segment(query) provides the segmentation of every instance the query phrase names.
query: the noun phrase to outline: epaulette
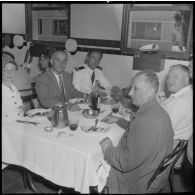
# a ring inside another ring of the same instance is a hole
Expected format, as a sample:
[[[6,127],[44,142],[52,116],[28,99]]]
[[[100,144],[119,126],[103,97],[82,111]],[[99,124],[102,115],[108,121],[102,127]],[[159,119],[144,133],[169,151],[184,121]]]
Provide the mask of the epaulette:
[[[100,69],[101,71],[102,69],[102,67],[98,66],[96,68]]]
[[[86,68],[83,66],[79,66],[81,67],[76,67],[75,70],[78,71]]]

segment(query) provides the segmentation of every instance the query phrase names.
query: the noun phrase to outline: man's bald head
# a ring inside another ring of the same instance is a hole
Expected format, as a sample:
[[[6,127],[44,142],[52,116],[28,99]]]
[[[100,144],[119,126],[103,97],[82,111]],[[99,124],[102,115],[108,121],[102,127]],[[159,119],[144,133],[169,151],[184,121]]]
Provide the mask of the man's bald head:
[[[170,93],[175,93],[177,92],[188,85],[189,85],[190,78],[190,74],[189,69],[187,66],[181,64],[177,64],[177,65],[172,66],[169,71],[167,78],[167,86]]]

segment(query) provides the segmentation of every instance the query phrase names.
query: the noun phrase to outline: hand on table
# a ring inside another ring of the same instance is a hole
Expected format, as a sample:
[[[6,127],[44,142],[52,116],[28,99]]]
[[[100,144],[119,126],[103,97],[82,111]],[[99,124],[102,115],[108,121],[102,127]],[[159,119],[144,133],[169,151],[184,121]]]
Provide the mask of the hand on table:
[[[113,146],[111,139],[108,137],[104,138],[101,142],[100,140],[100,144],[103,152],[104,154],[108,148]]]

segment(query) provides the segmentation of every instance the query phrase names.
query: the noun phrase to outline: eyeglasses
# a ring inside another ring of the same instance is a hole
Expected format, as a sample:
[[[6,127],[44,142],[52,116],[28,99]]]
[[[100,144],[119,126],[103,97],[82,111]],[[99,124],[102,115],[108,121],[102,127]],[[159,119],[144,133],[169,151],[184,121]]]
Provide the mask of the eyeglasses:
[[[15,73],[16,71],[17,70],[11,69],[12,70],[8,69],[4,69],[3,71],[7,73]]]

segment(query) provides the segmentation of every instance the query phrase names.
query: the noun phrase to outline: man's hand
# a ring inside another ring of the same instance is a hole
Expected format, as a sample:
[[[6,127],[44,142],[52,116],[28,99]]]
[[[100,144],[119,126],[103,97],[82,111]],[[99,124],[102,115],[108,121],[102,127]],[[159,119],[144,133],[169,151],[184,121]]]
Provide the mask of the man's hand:
[[[101,141],[100,142],[101,147],[104,154],[105,154],[105,153],[108,148],[113,146],[112,142],[110,138],[107,137],[105,138]]]

